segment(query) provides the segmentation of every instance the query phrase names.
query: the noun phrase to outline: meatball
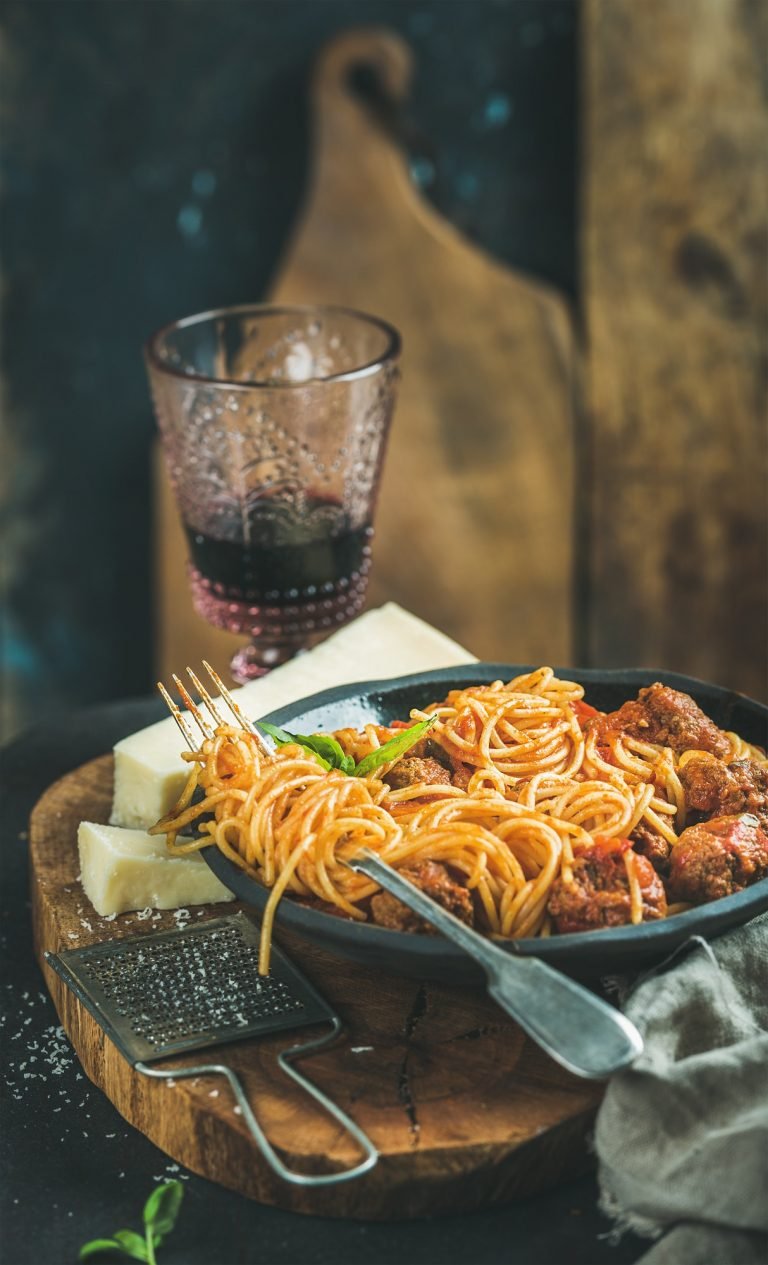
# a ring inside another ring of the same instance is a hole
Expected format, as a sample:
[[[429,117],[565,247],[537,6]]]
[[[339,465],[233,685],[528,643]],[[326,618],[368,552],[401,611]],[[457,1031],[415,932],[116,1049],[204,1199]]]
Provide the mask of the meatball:
[[[672,845],[660,834],[641,820],[631,833],[630,839],[636,853],[648,859],[659,874],[666,874]]]
[[[702,756],[692,757],[682,768],[679,775],[684,790],[686,810],[708,816],[717,815],[724,801],[728,799],[731,782],[728,767],[723,761],[711,756]]]
[[[468,790],[469,783],[476,770],[473,766],[460,761],[455,761],[452,768],[451,781],[453,785],[463,790]]]
[[[407,756],[399,760],[383,777],[391,789],[395,790],[404,788],[422,783],[451,785],[451,779],[450,772],[434,758]]]
[[[667,890],[671,900],[699,904],[718,899],[744,888],[768,875],[768,835],[761,827],[757,818],[748,814],[724,816],[686,828],[671,853]]]
[[[627,924],[631,923],[631,900],[624,854],[631,847],[628,839],[599,840],[576,855],[572,867],[573,879],[568,883],[561,877],[554,882],[548,904],[548,911],[559,934],[579,932]],[[666,916],[666,896],[661,880],[646,857],[635,855],[635,870],[641,889],[643,904],[642,914],[643,922]]]
[[[725,756],[730,750],[729,740],[721,730],[707,717],[690,696],[658,682],[640,690],[637,700],[627,702],[616,712],[609,714],[604,723],[614,730],[620,730],[633,737],[652,743],[670,747],[677,752],[693,749],[705,750],[717,756]]]
[[[454,880],[442,864],[430,861],[424,861],[410,867],[405,867],[398,872],[444,908],[469,925],[473,925],[474,913],[471,895],[467,888]],[[433,927],[388,892],[380,892],[371,898],[371,912],[373,921],[381,926],[400,931],[434,934]]]
[[[703,757],[692,757],[680,771],[680,779],[683,786],[688,810],[710,818],[747,813],[756,816],[763,826],[768,826],[768,764],[754,759],[736,760],[727,765],[718,759]]]
[[[430,758],[436,761],[444,767],[450,770],[450,757],[444,748],[436,741],[430,735],[423,737],[410,748],[407,753],[409,757]]]

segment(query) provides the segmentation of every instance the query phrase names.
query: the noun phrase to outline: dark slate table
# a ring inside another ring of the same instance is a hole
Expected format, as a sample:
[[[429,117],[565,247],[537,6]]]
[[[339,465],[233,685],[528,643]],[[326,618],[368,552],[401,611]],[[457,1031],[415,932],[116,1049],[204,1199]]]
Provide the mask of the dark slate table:
[[[18,738],[2,752],[0,818],[2,824],[0,926],[5,965],[0,1012],[3,1110],[0,1143],[2,1194],[0,1258],[7,1265],[75,1262],[80,1244],[122,1228],[140,1228],[142,1207],[155,1182],[177,1176],[185,1183],[185,1199],[177,1227],[160,1250],[159,1265],[355,1265],[362,1260],[368,1265],[496,1265],[628,1265],[643,1254],[644,1244],[630,1235],[616,1246],[608,1241],[609,1223],[598,1213],[596,1180],[589,1175],[545,1194],[487,1212],[411,1222],[368,1223],[304,1217],[261,1206],[184,1171],[123,1120],[104,1095],[85,1078],[50,1001],[32,951],[26,836],[28,815],[36,799],[51,782],[74,767],[109,750],[118,738],[160,717],[162,711],[154,700],[118,703],[58,717]]]

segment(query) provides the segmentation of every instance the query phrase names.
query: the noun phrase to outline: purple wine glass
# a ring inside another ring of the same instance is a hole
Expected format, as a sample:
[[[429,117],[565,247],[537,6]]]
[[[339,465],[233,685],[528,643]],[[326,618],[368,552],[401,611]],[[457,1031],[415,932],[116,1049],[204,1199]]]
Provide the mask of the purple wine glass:
[[[399,336],[395,328],[375,317],[340,307],[242,306],[195,315],[160,329],[146,342],[145,358],[167,465],[188,543],[190,580],[195,610],[213,625],[252,637],[235,655],[230,670],[239,683],[259,676],[325,637],[360,612],[367,588],[376,499],[398,380]]]

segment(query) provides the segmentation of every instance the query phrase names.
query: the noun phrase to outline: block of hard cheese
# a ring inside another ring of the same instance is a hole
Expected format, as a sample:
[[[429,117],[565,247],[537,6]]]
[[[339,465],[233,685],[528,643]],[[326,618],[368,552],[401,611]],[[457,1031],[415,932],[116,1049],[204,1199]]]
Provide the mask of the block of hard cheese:
[[[256,719],[279,707],[327,688],[357,681],[386,678],[476,661],[474,657],[445,635],[392,602],[359,617],[317,647],[235,692],[246,713]],[[179,757],[184,744],[173,719],[169,717],[119,742],[115,747],[115,779],[111,822],[116,825],[148,828],[173,806],[183,787],[188,770]]]
[[[164,836],[152,837],[144,832],[88,822],[79,825],[78,844],[83,889],[100,917],[132,910],[176,908],[232,900],[234,896],[211,871],[198,851],[185,856],[169,856]]]

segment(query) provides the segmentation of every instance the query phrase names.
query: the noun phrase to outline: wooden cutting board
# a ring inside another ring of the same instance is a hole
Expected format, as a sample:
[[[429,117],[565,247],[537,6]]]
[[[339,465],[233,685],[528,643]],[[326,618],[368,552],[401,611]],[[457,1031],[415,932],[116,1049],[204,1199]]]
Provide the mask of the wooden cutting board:
[[[379,499],[370,604],[394,599],[451,635],[482,659],[563,664],[572,661],[574,540],[574,442],[572,408],[575,350],[566,303],[556,292],[501,265],[462,236],[422,198],[410,179],[406,155],[349,86],[352,71],[365,65],[394,105],[406,97],[412,68],[409,46],[391,32],[369,29],[341,34],[324,49],[317,64],[311,95],[314,143],[308,195],[268,297],[284,303],[340,303],[372,311],[394,323],[403,335],[402,383]],[[205,656],[224,664],[240,640],[206,626],[192,611],[185,575],[185,547],[169,488],[162,473],[158,479],[156,543],[159,671],[163,676]]]
[[[757,698],[768,699],[768,435],[765,380],[766,358],[768,179],[768,121],[763,64],[754,50],[768,46],[768,6],[724,1],[710,5],[691,0],[587,0],[581,7],[584,113],[581,254],[585,329],[589,352],[584,382],[591,415],[589,658],[599,665],[656,664],[728,686]]]
[[[362,1178],[334,1188],[304,1190],[281,1183],[263,1163],[222,1081],[202,1078],[168,1084],[147,1080],[129,1066],[86,1010],[45,962],[42,954],[175,926],[172,911],[142,923],[132,912],[107,921],[96,916],[78,881],[77,828],[80,820],[107,821],[112,799],[112,756],[102,757],[65,776],[45,793],[33,811],[29,828],[35,949],[57,1011],[87,1075],[107,1095],[124,1118],[175,1160],[202,1175],[262,1202],[303,1213],[371,1219],[395,1219],[488,1207],[545,1188],[589,1166],[585,1138],[603,1089],[563,1072],[483,995],[371,973],[282,934],[279,941],[343,1019],[346,1035],[330,1050],[304,1061],[304,1070],[366,1129],[382,1156],[376,1168]],[[286,1034],[221,1047],[220,1055],[241,1077],[267,1135],[292,1166],[317,1171],[327,1158],[348,1166],[356,1156],[344,1137],[277,1068],[274,1054],[292,1041]],[[196,919],[239,908],[232,904],[193,910]],[[194,1054],[176,1065],[200,1061]]]

